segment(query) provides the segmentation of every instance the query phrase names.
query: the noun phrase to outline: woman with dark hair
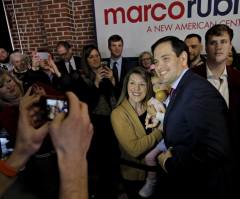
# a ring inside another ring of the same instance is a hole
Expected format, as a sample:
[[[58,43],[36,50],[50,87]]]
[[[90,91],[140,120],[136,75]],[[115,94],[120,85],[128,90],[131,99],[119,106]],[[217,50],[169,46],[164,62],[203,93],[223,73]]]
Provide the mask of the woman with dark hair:
[[[233,47],[232,47],[231,51],[230,51],[228,56],[227,59],[227,65],[237,69],[238,70],[240,70],[240,58],[237,53],[236,49]]]
[[[84,71],[84,76],[86,81],[88,78],[88,83],[92,82],[92,84],[93,82],[98,89],[101,82],[106,80],[109,81],[111,86],[115,86],[115,81],[112,70],[107,66],[101,63],[101,56],[99,51],[97,47],[93,45],[88,45],[83,47],[83,52],[82,54],[83,58],[82,63],[82,67]]]
[[[96,46],[92,45],[87,45],[83,47],[82,58],[82,71],[79,78],[75,84],[75,92],[81,100],[86,102],[89,106],[91,112],[97,115],[109,116],[116,101],[113,95],[113,90],[115,85],[115,81],[112,70],[101,62],[101,56],[99,51]]]
[[[123,179],[123,183],[124,187],[129,199],[136,199],[141,197],[138,196],[138,192],[143,185],[146,178],[146,174],[145,170],[140,170],[144,165],[144,155],[153,148],[162,136],[160,131],[158,127],[152,129],[146,130],[145,127],[145,120],[147,112],[147,101],[153,96],[152,85],[150,75],[144,68],[140,67],[136,67],[131,70],[126,76],[124,80],[123,87],[117,106],[113,111],[111,115],[111,119],[113,128],[119,144],[121,152],[121,159],[125,162],[121,166],[121,174]]]
[[[117,142],[114,136],[110,120],[110,115],[114,105],[116,104],[113,91],[115,85],[115,81],[112,70],[108,66],[101,64],[101,56],[99,51],[97,47],[93,45],[88,45],[83,47],[82,58],[82,65],[83,73],[79,79],[80,82],[76,84],[76,92],[81,100],[85,97],[85,102],[89,105],[91,121],[92,121],[94,128],[94,133],[89,153],[90,176],[93,172],[94,177],[97,177],[97,184],[92,186],[98,190],[94,190],[98,196],[106,197],[106,193],[108,193],[110,198],[114,198],[116,193],[116,189],[114,187],[116,183],[116,179],[113,179],[117,172],[117,159],[116,159],[118,151],[117,148]],[[78,85],[83,85],[83,83],[86,85],[84,89],[79,89]]]

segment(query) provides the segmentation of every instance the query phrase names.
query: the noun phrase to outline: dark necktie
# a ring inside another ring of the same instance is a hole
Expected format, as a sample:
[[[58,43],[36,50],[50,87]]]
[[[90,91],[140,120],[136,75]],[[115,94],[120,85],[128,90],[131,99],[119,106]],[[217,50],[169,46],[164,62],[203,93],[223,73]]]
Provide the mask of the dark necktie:
[[[69,73],[72,73],[73,72],[73,68],[70,61],[68,62],[69,64]]]
[[[176,89],[172,88],[171,89],[169,94],[170,98],[170,101],[173,99],[176,93]]]
[[[115,79],[115,82],[118,83],[119,81],[118,75],[117,62],[114,62],[113,65],[113,69],[112,67],[113,73],[113,75]]]

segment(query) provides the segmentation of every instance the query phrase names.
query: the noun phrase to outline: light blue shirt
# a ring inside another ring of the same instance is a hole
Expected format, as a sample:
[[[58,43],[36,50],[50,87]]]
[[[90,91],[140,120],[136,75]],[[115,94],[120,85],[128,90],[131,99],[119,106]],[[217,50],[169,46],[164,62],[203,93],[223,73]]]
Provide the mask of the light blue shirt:
[[[110,66],[112,70],[113,68],[114,61],[115,62],[117,62],[116,66],[118,70],[118,77],[120,81],[121,71],[122,61],[122,57],[121,57],[116,60],[111,58],[110,61]]]

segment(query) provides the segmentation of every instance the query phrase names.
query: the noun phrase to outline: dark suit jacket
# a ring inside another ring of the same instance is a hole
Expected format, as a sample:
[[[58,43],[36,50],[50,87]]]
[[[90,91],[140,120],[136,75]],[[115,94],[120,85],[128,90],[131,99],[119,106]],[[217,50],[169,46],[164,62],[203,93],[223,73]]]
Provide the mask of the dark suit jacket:
[[[118,99],[121,93],[122,88],[123,84],[124,78],[129,70],[132,68],[137,66],[137,63],[136,62],[131,60],[128,58],[123,57],[122,60],[121,70],[120,79],[118,83],[116,84],[115,89],[115,93],[116,99]],[[109,68],[110,66],[110,58],[104,60],[108,62],[108,64]]]
[[[229,66],[227,66],[228,83],[229,95],[229,109],[228,113],[229,131],[230,141],[233,157],[234,165],[234,177],[239,178],[235,180],[237,181],[239,180],[240,172],[239,167],[240,169],[240,157],[239,153],[240,139],[240,127],[239,123],[240,113],[240,72],[237,70]],[[195,72],[201,76],[205,78],[207,78],[207,74],[206,65],[201,65],[201,66],[191,69]],[[236,187],[236,192],[239,196],[240,198],[239,187],[240,186]],[[239,182],[234,182],[235,186]]]
[[[228,78],[227,76],[228,81],[229,95],[229,108],[232,112],[232,109],[235,109],[238,104],[239,107],[240,103],[240,91],[239,93],[240,85],[240,72],[237,70],[229,66],[227,66],[227,70]],[[206,64],[204,64],[200,66],[195,68],[192,68],[192,71],[205,78],[206,80],[207,78],[207,73]]]
[[[56,62],[56,64],[60,72],[60,73],[64,74],[68,74],[68,71],[65,65],[65,64],[64,60],[59,60],[61,61]],[[81,58],[77,56],[73,56],[75,62],[76,68],[78,71],[81,69]]]
[[[167,148],[173,147],[172,151],[173,157],[168,159],[165,164],[167,171],[168,171],[165,190],[168,190],[168,195],[174,194],[169,199],[176,195],[179,198],[204,198],[208,197],[219,198],[225,198],[227,183],[225,179],[227,175],[225,162],[228,160],[229,146],[227,134],[227,108],[224,100],[215,88],[207,81],[189,70],[184,75],[180,81],[173,95],[167,108],[164,120],[164,138]]]
[[[228,81],[229,97],[229,107],[230,127],[235,127],[231,129],[238,129],[238,133],[236,134],[239,134],[240,130],[239,120],[240,112],[240,73],[238,70],[234,69],[229,66],[227,66],[227,72],[228,78],[227,76]],[[195,68],[192,68],[192,71],[207,79],[207,73],[206,66],[205,64]],[[240,136],[240,134],[239,136],[238,139]]]

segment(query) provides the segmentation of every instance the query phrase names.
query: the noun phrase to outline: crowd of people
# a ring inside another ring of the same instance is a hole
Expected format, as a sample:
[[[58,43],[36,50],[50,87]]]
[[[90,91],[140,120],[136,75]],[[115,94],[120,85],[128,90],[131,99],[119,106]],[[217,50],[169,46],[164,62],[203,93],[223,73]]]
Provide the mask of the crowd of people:
[[[57,42],[56,50],[60,60],[55,62],[51,53],[43,49],[31,53],[31,57],[16,50],[11,54],[5,49],[0,47],[0,150],[1,154],[0,167],[0,196],[7,199],[16,198],[68,198],[101,198],[138,199],[145,198],[156,199],[161,197],[200,198],[233,198],[239,195],[238,189],[239,163],[238,146],[240,142],[238,119],[240,112],[240,83],[239,58],[232,44],[233,30],[226,25],[216,24],[205,33],[205,45],[206,55],[202,55],[203,44],[199,34],[188,34],[183,41],[173,36],[162,37],[151,45],[151,51],[140,52],[138,62],[123,57],[124,41],[120,35],[111,35],[108,40],[108,47],[111,57],[103,60],[97,46],[91,44],[84,46],[80,57],[73,55],[72,45],[66,41]],[[41,99],[47,96],[66,99],[68,112],[57,112],[50,120],[45,117]],[[40,52],[47,53],[45,58]]]

